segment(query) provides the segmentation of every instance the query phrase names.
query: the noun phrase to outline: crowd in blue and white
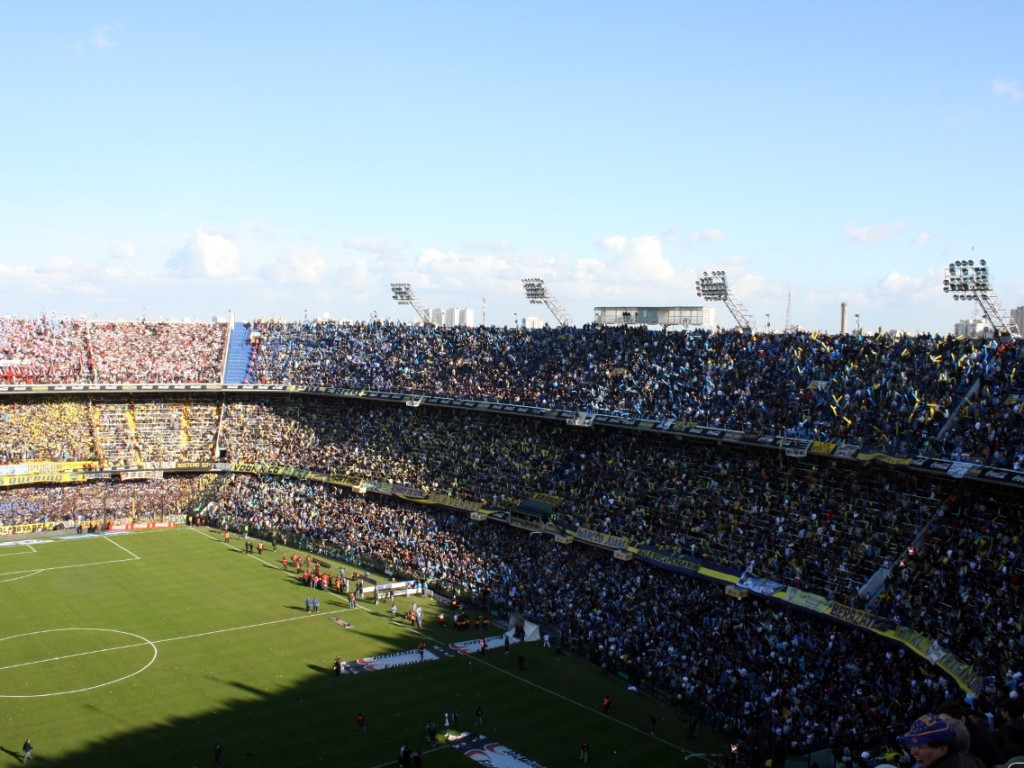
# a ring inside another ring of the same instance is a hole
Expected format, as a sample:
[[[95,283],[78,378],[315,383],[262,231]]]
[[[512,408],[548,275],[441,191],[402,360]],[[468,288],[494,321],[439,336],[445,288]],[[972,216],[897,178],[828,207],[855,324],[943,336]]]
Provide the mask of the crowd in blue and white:
[[[619,326],[537,329],[417,327],[386,323],[344,324],[329,322],[286,323],[270,321],[253,324],[261,338],[249,372],[253,381],[362,388],[485,399],[550,407],[563,407],[654,418],[669,418],[730,429],[852,443],[903,455],[933,455],[999,466],[1024,468],[1024,416],[1017,392],[1024,389],[1023,344],[930,335],[831,335],[803,332],[752,335],[709,331],[670,332]]]

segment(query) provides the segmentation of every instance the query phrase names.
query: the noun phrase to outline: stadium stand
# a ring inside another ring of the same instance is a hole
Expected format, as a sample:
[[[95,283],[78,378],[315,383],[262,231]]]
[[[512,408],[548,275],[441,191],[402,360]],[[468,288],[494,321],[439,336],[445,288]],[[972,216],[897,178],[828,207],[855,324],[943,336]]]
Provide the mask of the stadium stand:
[[[147,489],[200,470],[208,480],[179,494],[191,508],[201,493],[223,523],[287,535],[305,546],[406,572],[489,609],[519,612],[543,624],[570,650],[703,718],[721,732],[747,721],[750,743],[767,752],[875,742],[961,689],[970,689],[981,712],[1024,661],[1021,628],[1022,443],[1020,345],[940,337],[708,334],[613,328],[523,330],[413,328],[383,323],[358,324],[258,322],[233,334],[229,361],[245,360],[245,375],[261,385],[174,390],[168,385],[220,381],[225,329],[214,325],[95,324],[52,317],[36,321],[1,321],[0,354],[23,371],[0,388],[0,459],[9,466],[38,461],[87,463],[101,476],[155,470],[169,479],[133,483],[135,508],[166,511],[175,501],[147,502]],[[40,486],[3,490],[4,523],[47,522],[47,495],[52,494],[62,520],[97,507],[68,505],[79,491]],[[533,523],[553,536],[531,536],[515,525],[515,510],[535,495],[552,514]],[[26,384],[83,385],[75,395]],[[37,495],[29,507],[14,500],[30,491]],[[401,502],[430,496],[431,507]]]

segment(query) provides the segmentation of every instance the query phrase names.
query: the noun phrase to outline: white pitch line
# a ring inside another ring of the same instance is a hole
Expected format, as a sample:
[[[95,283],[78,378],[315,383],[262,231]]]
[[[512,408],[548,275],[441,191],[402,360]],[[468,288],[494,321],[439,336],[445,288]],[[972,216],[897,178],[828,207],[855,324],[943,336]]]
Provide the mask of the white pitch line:
[[[40,664],[88,656],[107,652],[146,646],[151,644],[141,642],[82,652],[60,656],[17,663],[4,666],[0,666],[0,672]]]
[[[137,554],[131,551],[117,541],[113,538],[108,536],[103,538],[122,550],[132,556],[135,560],[142,559]]]
[[[248,625],[224,628],[205,632],[161,639],[152,641],[156,644],[185,640],[208,636],[225,633],[257,628],[301,620],[311,619],[317,616],[327,616],[337,613],[342,613],[351,609],[346,609],[337,610],[306,614],[301,616],[274,620]]]
[[[218,634],[257,628],[288,622],[313,618],[315,616],[337,613],[342,611],[325,611],[318,614],[312,614],[247,625],[219,629],[206,632],[154,640],[148,642],[132,643],[102,649],[19,663],[0,667],[0,671],[54,661],[58,661],[112,651],[128,649],[171,642],[198,638]]]
[[[89,567],[126,562],[130,562],[134,559],[140,559],[137,555],[132,558],[126,558],[115,560],[57,566],[21,571],[10,571],[0,574],[0,576],[8,575],[33,574],[65,569]]]
[[[37,550],[30,544],[18,544],[12,543],[12,544],[4,546],[14,548],[15,545],[21,551],[5,552],[0,552],[0,557],[19,556],[35,553]],[[28,551],[23,551],[26,547]]]
[[[141,557],[110,537],[105,536],[101,537],[126,553],[131,557],[115,560],[101,561],[89,563],[74,564],[59,566],[52,566],[43,568],[20,571],[8,571],[0,574],[0,583],[3,583],[3,577],[11,575],[19,575],[23,578],[26,576],[57,570],[105,565],[131,561],[132,560],[140,560]],[[83,541],[87,539],[69,538],[59,539],[62,541]],[[30,550],[34,553],[36,549]],[[10,581],[14,579],[8,579],[5,581]],[[22,552],[21,554],[30,554]]]

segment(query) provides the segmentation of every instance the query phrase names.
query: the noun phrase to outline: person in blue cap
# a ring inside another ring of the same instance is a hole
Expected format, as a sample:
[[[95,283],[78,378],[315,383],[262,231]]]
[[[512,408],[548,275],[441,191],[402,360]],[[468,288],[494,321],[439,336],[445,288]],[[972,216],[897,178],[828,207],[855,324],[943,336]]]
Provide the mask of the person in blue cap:
[[[956,733],[951,725],[935,714],[927,714],[914,721],[907,732],[898,738],[908,749],[918,768],[985,768],[980,760],[965,750],[958,749],[956,741]]]

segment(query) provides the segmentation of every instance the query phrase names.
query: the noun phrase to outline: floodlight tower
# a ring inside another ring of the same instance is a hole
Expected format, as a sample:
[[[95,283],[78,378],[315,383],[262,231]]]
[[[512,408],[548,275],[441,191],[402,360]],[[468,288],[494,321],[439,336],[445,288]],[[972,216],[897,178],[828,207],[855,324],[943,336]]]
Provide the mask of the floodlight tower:
[[[1014,338],[1021,338],[1021,332],[1013,318],[1003,307],[991,286],[988,267],[984,259],[975,264],[974,259],[954,261],[948,265],[943,282],[943,291],[952,294],[954,300],[967,301],[976,301],[980,306],[984,315],[996,332]]]
[[[410,283],[392,283],[391,288],[393,293],[393,297],[399,305],[411,305],[425,324],[430,325],[434,324],[430,317],[428,310],[421,304],[412,289]]]
[[[736,297],[730,291],[725,271],[714,271],[710,273],[706,272],[696,282],[696,290],[698,297],[711,301],[723,301],[740,328],[752,333],[756,328],[753,317]]]
[[[572,319],[547,289],[543,279],[528,278],[522,280],[526,296],[532,304],[545,304],[555,317],[561,327],[566,327],[574,325]]]

